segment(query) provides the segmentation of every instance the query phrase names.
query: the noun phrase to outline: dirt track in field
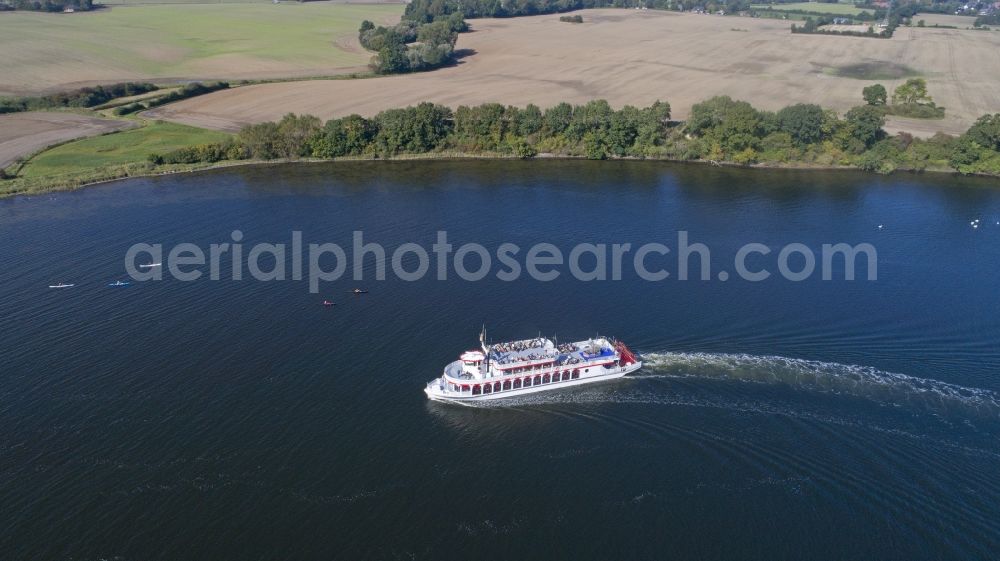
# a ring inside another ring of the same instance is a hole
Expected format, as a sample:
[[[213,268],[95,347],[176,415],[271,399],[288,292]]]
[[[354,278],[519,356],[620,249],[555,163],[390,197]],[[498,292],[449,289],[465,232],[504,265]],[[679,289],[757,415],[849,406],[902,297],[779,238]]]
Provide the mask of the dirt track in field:
[[[126,121],[95,118],[72,113],[54,112],[27,112],[0,115],[0,168],[7,167],[19,158],[30,155],[48,146],[73,139],[96,135],[132,127],[133,123]]]
[[[558,22],[558,15],[472,21],[474,31],[460,36],[458,48],[466,53],[456,66],[425,73],[358,80],[323,80],[255,85],[216,93],[156,109],[155,116],[179,122],[230,131],[249,123],[276,119],[289,112],[314,114],[325,119],[355,113],[370,116],[381,110],[430,100],[453,106],[491,101],[519,105],[534,103],[544,107],[563,101],[578,103],[601,97],[616,105],[646,105],[658,99],[671,102],[676,118],[685,118],[692,104],[717,94],[751,101],[757,107],[773,110],[795,102],[815,103],[842,111],[861,103],[861,88],[879,81],[891,90],[904,81],[907,69],[927,79],[933,99],[948,109],[946,120],[890,122],[890,128],[908,128],[923,136],[939,131],[959,133],[983,113],[1000,111],[1000,34],[962,30],[900,28],[890,40],[814,35],[792,35],[785,21],[647,11],[606,9],[581,11],[585,24]],[[837,75],[858,65],[880,75],[862,72],[863,79]]]

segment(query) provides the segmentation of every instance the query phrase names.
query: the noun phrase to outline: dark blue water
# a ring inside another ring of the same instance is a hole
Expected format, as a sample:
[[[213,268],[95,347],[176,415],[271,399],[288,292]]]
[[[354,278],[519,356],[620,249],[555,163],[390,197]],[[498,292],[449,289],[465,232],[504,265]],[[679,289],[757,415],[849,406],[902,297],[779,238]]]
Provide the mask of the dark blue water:
[[[748,171],[634,162],[518,162],[382,163],[253,168],[124,182],[71,193],[0,201],[0,558],[5,559],[717,559],[996,559],[1000,543],[1000,193],[990,181],[934,176]],[[619,281],[581,283],[565,273],[553,282],[481,280],[370,281],[341,279],[310,295],[307,282],[169,280],[105,287],[124,275],[124,253],[135,242],[221,244],[238,228],[246,243],[286,243],[297,229],[307,242],[350,245],[353,230],[391,249],[407,241],[430,247],[441,229],[454,244],[553,243],[567,251],[576,243],[663,243],[676,249],[678,230],[712,249],[712,280],[645,282],[628,273]],[[566,340],[613,333],[645,356],[644,370],[620,382],[517,400],[505,406],[463,407],[426,402],[421,388],[461,351],[473,347],[484,321],[494,339],[555,335]],[[775,249],[753,265],[775,269],[776,251],[786,244],[871,243],[878,249],[878,280],[718,281],[739,247],[753,241]],[[346,293],[359,283],[372,291],[361,298]],[[56,282],[77,283],[72,290],[48,290]]]

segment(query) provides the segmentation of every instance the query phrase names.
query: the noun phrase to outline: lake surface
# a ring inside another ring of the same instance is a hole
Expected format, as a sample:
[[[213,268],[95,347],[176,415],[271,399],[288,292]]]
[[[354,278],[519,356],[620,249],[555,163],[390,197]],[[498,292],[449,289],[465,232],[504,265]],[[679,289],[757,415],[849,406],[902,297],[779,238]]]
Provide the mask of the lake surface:
[[[702,559],[996,559],[1000,547],[1000,191],[988,181],[939,176],[736,170],[639,162],[535,162],[406,162],[262,167],[122,182],[75,192],[0,201],[0,558],[7,559]],[[390,249],[411,241],[429,248],[442,229],[453,244],[551,243],[568,251],[575,243],[663,243],[675,249],[680,229],[712,250],[713,280],[647,282],[627,273],[621,281],[581,282],[564,273],[553,282],[484,280],[375,280],[331,282],[312,295],[306,281],[148,281],[114,289],[106,283],[125,278],[124,255],[135,242],[221,244],[238,228],[252,242],[288,243],[293,230],[307,242],[349,244],[354,230]],[[573,341],[599,332],[616,335],[645,357],[645,368],[621,381],[478,407],[430,403],[421,388],[463,350],[474,348],[483,323],[494,340],[550,335]],[[754,241],[775,250],[753,266],[766,267],[785,244],[870,243],[878,250],[878,280],[820,280],[718,281],[739,247]],[[360,284],[371,292],[358,298],[347,293]],[[73,289],[48,290],[56,282],[76,283]]]

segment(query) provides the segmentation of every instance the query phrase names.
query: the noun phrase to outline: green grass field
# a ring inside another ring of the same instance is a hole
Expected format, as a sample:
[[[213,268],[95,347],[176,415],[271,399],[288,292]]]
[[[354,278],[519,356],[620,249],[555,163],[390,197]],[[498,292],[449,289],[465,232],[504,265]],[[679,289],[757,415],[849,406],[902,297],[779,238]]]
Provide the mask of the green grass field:
[[[381,22],[398,21],[404,9],[402,4],[338,4],[325,2],[253,3],[142,5],[113,6],[87,13],[55,14],[32,12],[6,12],[0,14],[0,95],[21,95],[76,87],[85,83],[133,80],[234,79],[273,78],[333,74],[344,68],[366,64],[371,55],[356,45],[356,32],[363,19]]]
[[[769,7],[774,11],[781,11],[798,10],[823,13],[846,16],[855,15],[866,12],[870,12],[870,10],[859,9],[852,4],[846,3],[795,2],[797,3],[769,4],[753,4],[751,8],[760,9],[765,9]]]
[[[30,160],[20,174],[23,178],[34,179],[55,176],[88,176],[101,169],[121,165],[146,162],[151,153],[163,153],[183,147],[223,141],[231,135],[172,123],[154,122],[141,128],[70,142],[43,152]]]

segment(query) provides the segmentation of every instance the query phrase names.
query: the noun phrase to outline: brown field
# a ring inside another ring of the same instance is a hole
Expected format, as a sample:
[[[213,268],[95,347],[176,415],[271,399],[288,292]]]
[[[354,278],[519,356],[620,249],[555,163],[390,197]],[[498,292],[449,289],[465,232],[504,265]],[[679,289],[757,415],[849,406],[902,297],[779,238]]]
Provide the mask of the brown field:
[[[891,90],[909,75],[925,76],[934,99],[949,110],[946,119],[920,123],[924,135],[935,131],[960,132],[982,114],[1000,110],[996,93],[1000,88],[1000,34],[952,30],[900,28],[891,40],[814,35],[792,35],[784,21],[661,12],[607,9],[580,11],[586,23],[577,26],[559,22],[558,15],[492,20],[472,20],[474,31],[460,36],[458,48],[468,53],[456,66],[425,73],[358,80],[290,82],[247,86],[196,98],[158,109],[155,116],[204,127],[233,131],[244,124],[279,118],[286,112],[308,113],[327,118],[354,113],[371,116],[381,110],[429,100],[453,106],[491,101],[520,105],[534,103],[544,107],[562,101],[578,103],[602,97],[617,106],[627,104],[646,105],[658,99],[669,101],[677,118],[685,118],[692,104],[714,95],[731,95],[772,111],[790,103],[810,102],[843,111],[861,102],[861,88],[877,81]]]
[[[103,119],[65,112],[26,112],[0,115],[0,169],[8,166],[21,157],[27,156],[48,146],[73,139],[96,135],[132,127],[134,123],[128,121]]]

